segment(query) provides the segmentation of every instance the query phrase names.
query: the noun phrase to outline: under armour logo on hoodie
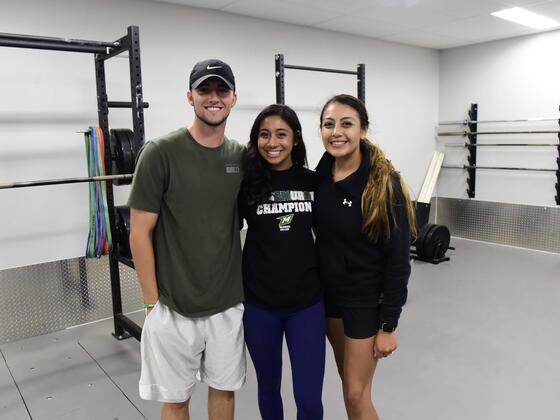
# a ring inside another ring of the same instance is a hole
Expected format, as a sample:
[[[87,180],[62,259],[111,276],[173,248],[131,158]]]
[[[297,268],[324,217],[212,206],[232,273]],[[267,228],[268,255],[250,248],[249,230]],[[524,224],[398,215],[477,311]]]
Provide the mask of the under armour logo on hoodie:
[[[346,206],[350,207],[352,206],[352,202],[351,200],[347,200],[346,198],[344,199],[342,204],[344,205],[348,205]]]

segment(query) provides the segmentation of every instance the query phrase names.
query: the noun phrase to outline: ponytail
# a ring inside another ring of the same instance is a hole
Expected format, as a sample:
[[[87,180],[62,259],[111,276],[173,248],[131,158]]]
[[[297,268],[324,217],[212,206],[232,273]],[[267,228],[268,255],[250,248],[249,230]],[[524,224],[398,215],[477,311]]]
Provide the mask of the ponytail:
[[[394,179],[398,180],[402,196],[403,202],[398,204],[406,206],[406,212],[412,235],[416,237],[416,230],[415,213],[406,184],[400,174],[386,157],[380,148],[367,139],[362,139],[369,152],[371,168],[367,183],[362,194],[361,206],[363,221],[363,230],[372,241],[385,240],[390,239],[392,230],[398,228],[396,221]]]

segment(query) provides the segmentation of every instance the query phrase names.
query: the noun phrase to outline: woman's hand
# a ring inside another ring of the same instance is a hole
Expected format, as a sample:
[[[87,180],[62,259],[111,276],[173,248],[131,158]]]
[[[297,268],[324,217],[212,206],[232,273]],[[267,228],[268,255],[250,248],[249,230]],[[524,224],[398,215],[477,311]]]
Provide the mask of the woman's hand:
[[[386,357],[390,355],[397,349],[398,345],[398,340],[396,332],[389,333],[381,331],[378,331],[374,341],[374,357],[378,359]]]

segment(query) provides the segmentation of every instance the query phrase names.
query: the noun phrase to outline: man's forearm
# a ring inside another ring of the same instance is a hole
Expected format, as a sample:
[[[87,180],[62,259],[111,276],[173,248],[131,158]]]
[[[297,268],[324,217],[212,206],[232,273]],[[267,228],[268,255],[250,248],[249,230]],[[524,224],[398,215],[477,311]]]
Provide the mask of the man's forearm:
[[[135,267],[142,291],[145,303],[155,303],[159,297],[156,278],[155,258],[151,233],[145,232],[134,232],[134,229],[130,236],[130,245]]]

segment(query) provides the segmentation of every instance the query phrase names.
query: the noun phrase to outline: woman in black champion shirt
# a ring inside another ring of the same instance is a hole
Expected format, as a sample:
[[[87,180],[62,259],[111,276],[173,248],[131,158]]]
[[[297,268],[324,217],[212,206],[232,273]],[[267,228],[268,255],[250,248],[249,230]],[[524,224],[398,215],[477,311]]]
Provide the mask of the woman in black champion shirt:
[[[249,225],[243,251],[243,276],[245,295],[244,330],[246,343],[257,373],[259,409],[263,420],[280,420],[284,418],[280,391],[282,367],[282,344],[285,335],[290,357],[298,420],[319,420],[324,417],[321,399],[325,358],[325,315],[312,232],[314,199],[316,184],[316,175],[306,168],[306,152],[299,121],[294,111],[285,105],[270,105],[258,115],[251,130],[240,196],[240,212]]]
[[[369,124],[367,111],[362,101],[350,95],[337,95],[326,103],[321,113],[321,135],[326,151],[316,169],[319,180],[316,196],[315,216],[321,276],[325,286],[325,299],[328,337],[334,351],[337,367],[342,380],[345,404],[349,420],[379,420],[371,399],[371,386],[378,359],[389,356],[397,347],[397,335],[395,331],[401,311],[407,296],[407,284],[410,273],[410,230],[415,226],[413,209],[404,181],[378,147],[365,138]]]

